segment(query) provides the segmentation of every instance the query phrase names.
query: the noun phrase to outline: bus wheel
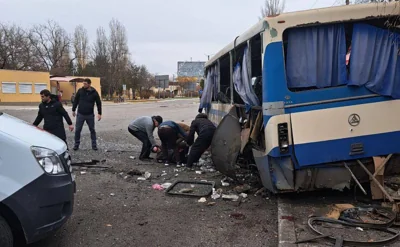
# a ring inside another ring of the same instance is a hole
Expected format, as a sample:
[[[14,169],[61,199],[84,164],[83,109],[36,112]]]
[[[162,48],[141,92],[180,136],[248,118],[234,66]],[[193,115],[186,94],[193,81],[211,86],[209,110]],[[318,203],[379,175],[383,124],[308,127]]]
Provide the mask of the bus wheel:
[[[8,224],[5,219],[1,216],[0,217],[0,246],[3,247],[13,247],[13,235],[11,230]]]

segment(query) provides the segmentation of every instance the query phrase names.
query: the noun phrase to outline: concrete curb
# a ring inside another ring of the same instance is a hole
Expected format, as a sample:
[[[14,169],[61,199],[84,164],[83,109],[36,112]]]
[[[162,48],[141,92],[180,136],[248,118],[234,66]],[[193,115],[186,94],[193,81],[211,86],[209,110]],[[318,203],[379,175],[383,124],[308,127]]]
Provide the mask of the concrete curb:
[[[294,244],[297,240],[295,229],[294,217],[293,217],[290,203],[285,203],[284,199],[278,198],[278,246],[281,247],[298,247],[298,245]]]

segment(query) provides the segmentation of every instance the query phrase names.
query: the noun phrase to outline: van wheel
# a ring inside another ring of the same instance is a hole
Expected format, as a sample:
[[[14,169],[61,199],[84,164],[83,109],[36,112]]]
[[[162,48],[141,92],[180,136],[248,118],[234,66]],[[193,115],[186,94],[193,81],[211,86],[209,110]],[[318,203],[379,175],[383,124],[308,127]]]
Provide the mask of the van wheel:
[[[0,216],[0,246],[3,247],[13,247],[13,235],[11,230],[8,224],[2,216]]]

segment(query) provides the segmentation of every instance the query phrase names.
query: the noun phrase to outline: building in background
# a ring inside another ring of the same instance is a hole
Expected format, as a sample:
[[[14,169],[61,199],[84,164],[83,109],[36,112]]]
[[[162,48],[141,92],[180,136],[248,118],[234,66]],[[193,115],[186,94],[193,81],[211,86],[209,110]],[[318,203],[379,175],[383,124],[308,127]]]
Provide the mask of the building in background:
[[[60,91],[62,92],[62,96],[61,97],[62,101],[66,101],[68,102],[70,101],[73,94],[76,93],[79,88],[83,87],[83,79],[88,78],[92,81],[91,86],[96,89],[100,96],[101,98],[101,89],[100,78],[98,77],[88,77],[82,76],[78,77],[70,76],[50,76],[50,90],[52,94],[56,94],[58,95]]]
[[[40,93],[43,89],[50,89],[50,83],[49,78],[50,76],[48,72],[19,71],[15,70],[6,70],[0,69],[0,104],[17,103],[37,103],[41,102]]]
[[[70,103],[72,95],[80,88],[83,86],[83,78],[90,78],[92,82],[92,86],[98,91],[101,97],[101,89],[100,78],[96,77],[89,77],[81,76],[83,77],[61,76],[50,76],[49,72],[22,71],[14,70],[4,70],[0,69],[0,104],[41,103],[40,93],[43,89],[47,89],[51,91],[52,94],[61,95],[61,101]]]
[[[177,70],[177,81],[186,93],[187,92],[193,92],[197,90],[200,82],[204,77],[204,70],[205,62],[201,61],[195,61],[197,62],[189,61],[179,61],[177,65],[178,65]]]

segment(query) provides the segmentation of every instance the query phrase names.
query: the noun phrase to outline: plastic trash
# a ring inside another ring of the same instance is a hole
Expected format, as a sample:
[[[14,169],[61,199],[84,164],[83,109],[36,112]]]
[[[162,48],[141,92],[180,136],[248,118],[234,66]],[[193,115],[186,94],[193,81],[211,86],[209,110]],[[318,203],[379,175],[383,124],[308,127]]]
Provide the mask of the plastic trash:
[[[173,183],[165,183],[160,186],[165,189],[169,188],[172,184]]]
[[[244,198],[247,198],[249,196],[245,193],[241,193],[240,196]]]
[[[165,189],[159,184],[155,184],[151,187],[156,190],[160,190],[160,191]]]
[[[203,197],[199,199],[198,202],[201,203],[205,203],[207,201],[205,197]]]
[[[148,179],[151,177],[151,173],[149,172],[145,172],[144,176],[147,180]]]
[[[237,195],[222,195],[222,199],[228,200],[235,201],[239,200],[239,196]]]

